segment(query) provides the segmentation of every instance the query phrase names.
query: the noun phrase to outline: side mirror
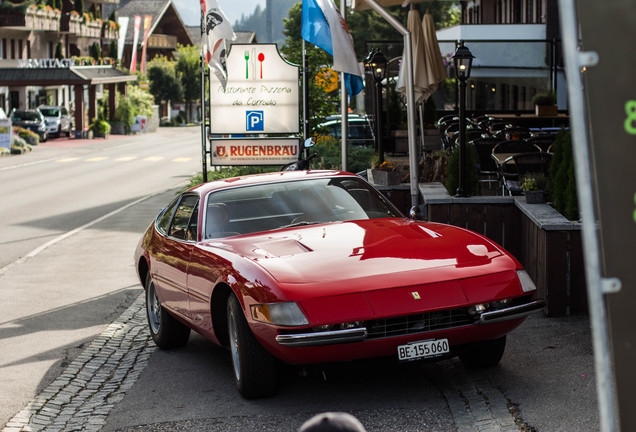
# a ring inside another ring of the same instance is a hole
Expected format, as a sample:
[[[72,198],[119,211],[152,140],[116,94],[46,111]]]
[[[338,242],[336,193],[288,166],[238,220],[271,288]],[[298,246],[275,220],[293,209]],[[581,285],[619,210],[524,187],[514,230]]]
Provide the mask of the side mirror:
[[[419,221],[423,220],[422,213],[419,206],[412,206],[409,212],[409,218],[413,220],[417,220]]]
[[[316,140],[315,137],[311,137],[309,138],[308,138],[304,141],[303,146],[305,148],[309,148],[314,146]]]

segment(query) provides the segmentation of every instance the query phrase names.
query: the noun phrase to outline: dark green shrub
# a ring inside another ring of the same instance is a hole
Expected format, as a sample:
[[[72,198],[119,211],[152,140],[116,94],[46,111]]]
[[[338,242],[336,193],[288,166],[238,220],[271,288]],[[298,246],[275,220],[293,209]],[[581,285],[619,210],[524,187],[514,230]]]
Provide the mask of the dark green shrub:
[[[465,192],[471,196],[479,194],[479,174],[476,163],[476,154],[473,146],[467,144],[466,147],[466,156],[465,154],[466,167],[465,171],[466,179],[465,183],[466,187]],[[450,195],[455,195],[459,184],[459,145],[455,145],[450,151],[448,158],[448,163],[446,172],[445,187]]]
[[[570,220],[577,220],[579,215],[576,184],[575,179],[571,135],[568,130],[562,129],[558,134],[552,147],[552,151],[553,155],[549,170],[549,181],[548,185],[549,195],[555,209]]]

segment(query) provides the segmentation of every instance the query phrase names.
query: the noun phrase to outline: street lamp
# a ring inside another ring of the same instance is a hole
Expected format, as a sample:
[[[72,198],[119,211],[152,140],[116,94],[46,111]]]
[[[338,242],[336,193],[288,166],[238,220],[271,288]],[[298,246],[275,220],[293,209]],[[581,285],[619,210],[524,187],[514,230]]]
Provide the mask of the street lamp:
[[[466,118],[465,114],[466,98],[466,81],[470,76],[472,61],[474,57],[468,48],[464,46],[463,40],[460,44],[452,58],[454,62],[456,76],[459,82],[459,136],[460,140],[459,145],[459,184],[456,193],[456,197],[465,197],[469,196],[466,189]]]
[[[387,59],[377,48],[368,53],[364,61],[365,69],[372,74],[376,87],[376,139],[379,163],[384,162],[383,133],[383,122],[382,91],[382,81],[386,78],[387,64]]]

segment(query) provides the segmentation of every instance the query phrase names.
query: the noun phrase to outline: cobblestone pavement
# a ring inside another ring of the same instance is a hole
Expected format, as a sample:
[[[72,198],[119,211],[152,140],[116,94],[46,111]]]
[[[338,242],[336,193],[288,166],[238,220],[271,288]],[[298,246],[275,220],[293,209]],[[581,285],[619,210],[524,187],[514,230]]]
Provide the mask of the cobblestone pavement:
[[[514,405],[508,401],[505,395],[498,389],[492,386],[485,374],[474,371],[469,375],[459,362],[447,361],[436,363],[441,372],[433,377],[433,381],[443,394],[447,401],[457,428],[457,432],[517,432],[526,430],[517,425],[520,421],[515,418],[517,411]]]
[[[5,425],[1,432],[14,432],[99,431],[105,423],[105,419],[113,407],[122,400],[125,394],[134,384],[145,367],[155,347],[146,328],[144,297],[143,293],[135,301],[115,322],[111,324],[48,386]]]
[[[57,378],[6,424],[1,432],[74,431],[98,432],[105,424],[106,418],[114,406],[122,400],[125,394],[135,383],[146,366],[155,348],[147,331],[144,300],[141,294],[127,310],[89,345]],[[516,432],[520,430],[516,423],[514,408],[502,393],[491,385],[485,375],[469,375],[457,362],[443,361],[438,364],[440,371],[433,379],[448,403],[458,432],[486,431],[491,432]]]

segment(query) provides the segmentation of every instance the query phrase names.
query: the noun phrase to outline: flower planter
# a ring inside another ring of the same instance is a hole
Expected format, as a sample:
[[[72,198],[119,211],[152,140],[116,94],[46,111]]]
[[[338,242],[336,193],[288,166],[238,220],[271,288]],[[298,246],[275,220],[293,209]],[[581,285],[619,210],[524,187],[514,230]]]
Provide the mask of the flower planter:
[[[535,105],[535,114],[538,116],[557,116],[558,114],[558,109],[557,105]]]
[[[367,178],[369,182],[375,185],[380,185],[382,186],[399,184],[401,177],[399,171],[387,171],[376,169],[367,169]]]
[[[534,191],[525,191],[524,193],[526,201],[529,204],[541,204],[545,203],[545,191],[541,190],[536,190]]]

